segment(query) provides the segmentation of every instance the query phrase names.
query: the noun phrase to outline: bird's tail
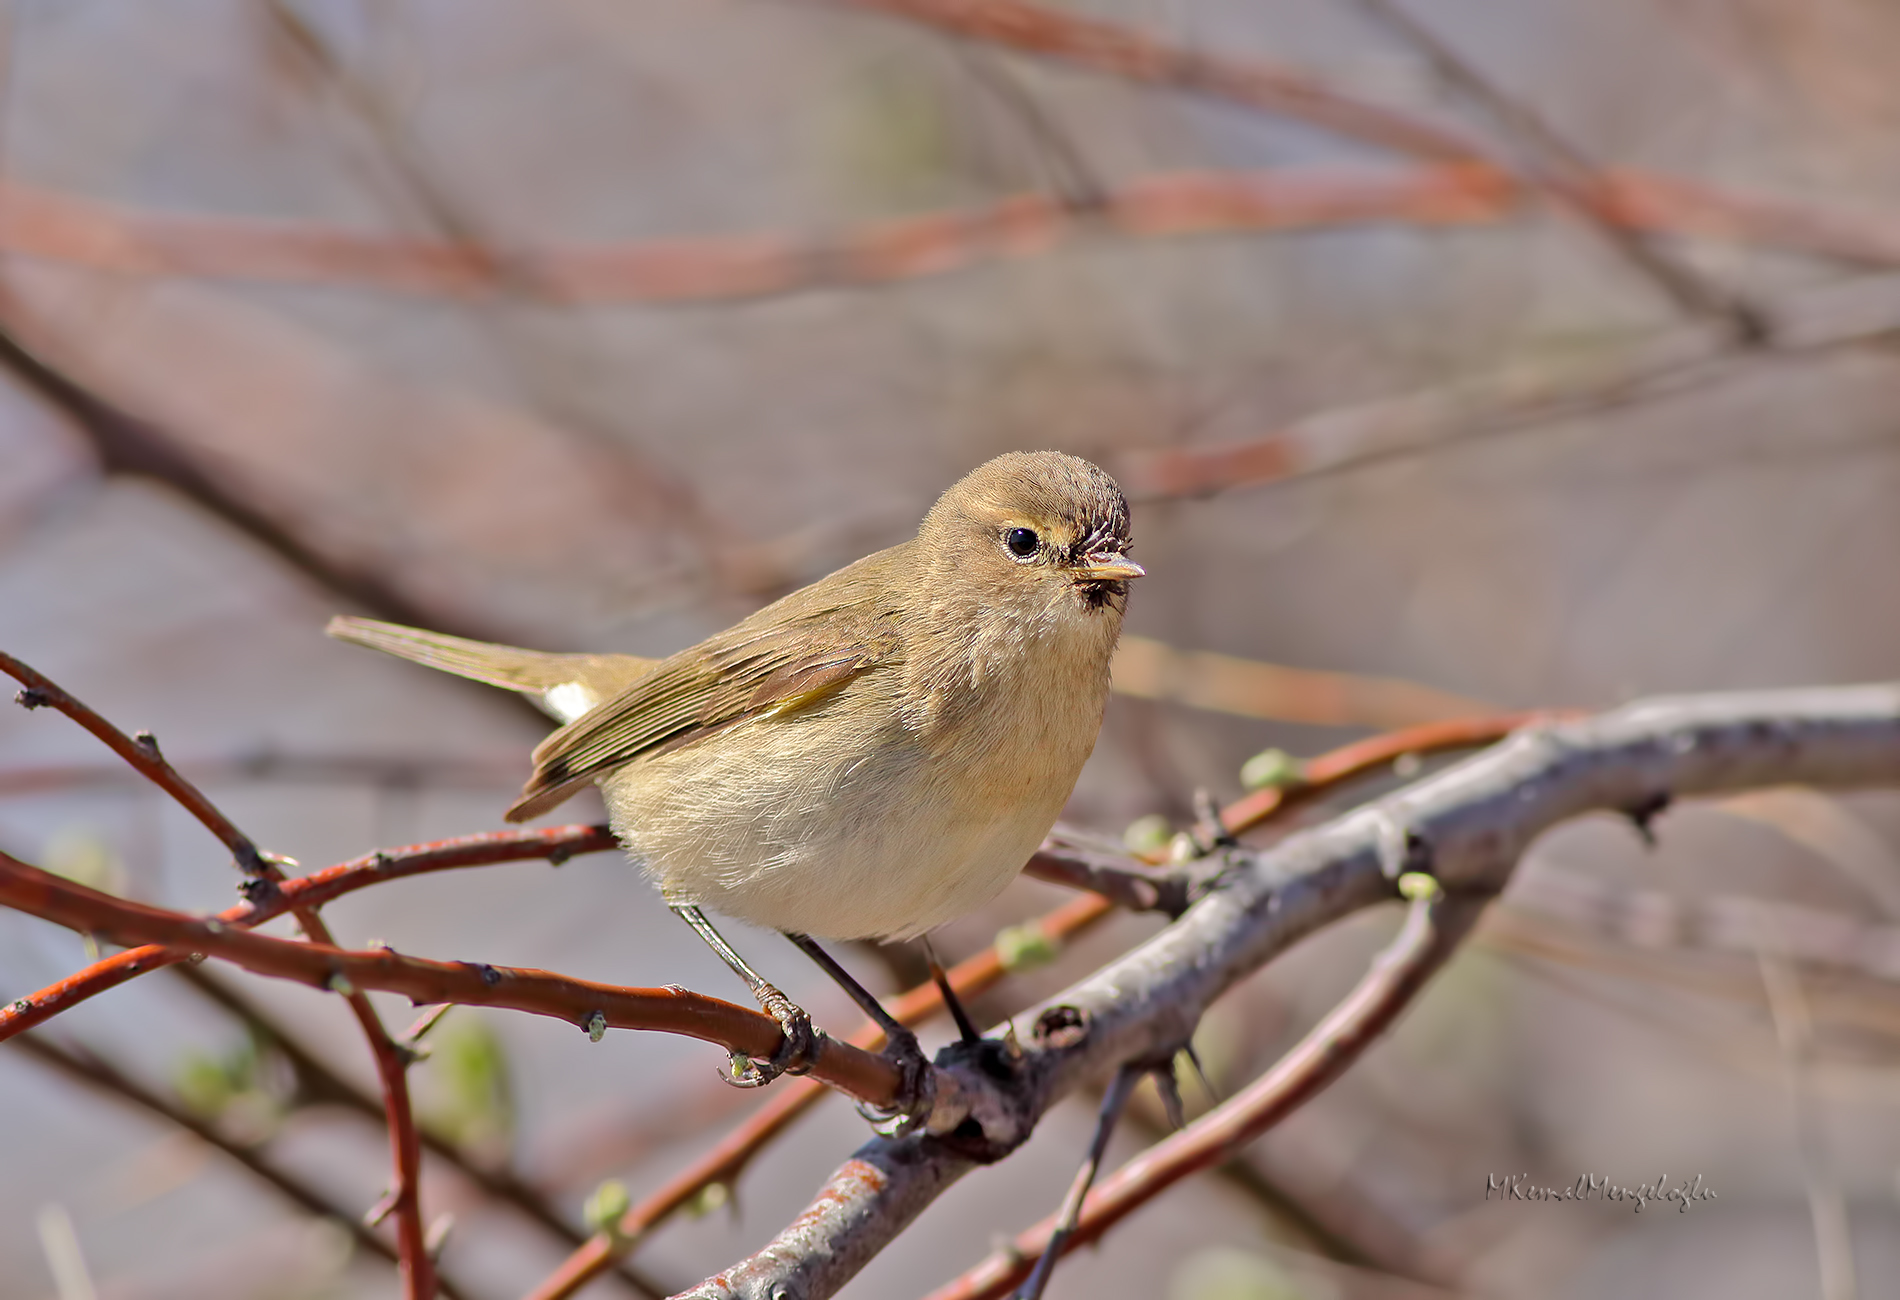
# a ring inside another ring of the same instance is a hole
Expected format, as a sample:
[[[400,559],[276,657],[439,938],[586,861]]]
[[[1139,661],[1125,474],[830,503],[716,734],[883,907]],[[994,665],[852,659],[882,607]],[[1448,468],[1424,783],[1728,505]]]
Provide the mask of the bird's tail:
[[[471,640],[415,628],[356,617],[338,616],[325,627],[330,636],[480,682],[532,696],[544,711],[566,724],[613,696],[651,669],[657,661],[628,655],[557,654]]]

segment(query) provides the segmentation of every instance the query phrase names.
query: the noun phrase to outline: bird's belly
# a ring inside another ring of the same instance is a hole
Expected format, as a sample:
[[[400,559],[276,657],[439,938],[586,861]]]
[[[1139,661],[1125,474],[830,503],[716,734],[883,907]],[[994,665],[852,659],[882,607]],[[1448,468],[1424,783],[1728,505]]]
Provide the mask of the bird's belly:
[[[831,938],[902,938],[916,935],[990,901],[1019,872],[1058,816],[1095,739],[1019,730],[1019,739],[958,760],[890,735],[854,737],[835,757],[814,756],[803,729],[773,719],[744,724],[691,748],[624,767],[603,782],[617,835],[673,901],[690,902],[764,927]]]

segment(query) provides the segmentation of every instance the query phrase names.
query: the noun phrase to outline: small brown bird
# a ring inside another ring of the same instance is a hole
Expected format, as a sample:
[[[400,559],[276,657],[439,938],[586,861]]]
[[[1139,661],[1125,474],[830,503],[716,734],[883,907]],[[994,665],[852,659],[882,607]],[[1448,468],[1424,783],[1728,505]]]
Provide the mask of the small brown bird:
[[[787,1030],[786,1048],[747,1082],[763,1082],[810,1049],[809,1021],[713,932],[700,906],[789,934],[884,1022],[894,1051],[921,1060],[914,1040],[808,938],[907,938],[987,903],[1018,873],[1055,821],[1097,739],[1130,580],[1144,573],[1131,559],[1128,504],[1113,479],[1092,463],[1054,452],[1015,452],[990,460],[944,492],[912,539],[854,562],[669,659],[535,653],[348,617],[331,621],[331,635],[532,696],[566,723],[534,750],[534,772],[507,817],[519,822],[549,811],[590,781],[602,785],[614,832],[676,910],[715,947]]]

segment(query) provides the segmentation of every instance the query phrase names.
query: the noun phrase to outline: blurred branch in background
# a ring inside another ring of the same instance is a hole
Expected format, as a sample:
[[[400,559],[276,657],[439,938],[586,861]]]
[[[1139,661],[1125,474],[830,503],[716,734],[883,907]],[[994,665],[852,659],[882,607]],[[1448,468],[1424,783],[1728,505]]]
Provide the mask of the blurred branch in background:
[[[1119,694],[1174,703],[1241,716],[1330,726],[1365,727],[1382,731],[1484,713],[1485,704],[1410,682],[1340,673],[1302,670],[1209,652],[1179,650],[1147,637],[1124,635],[1113,662],[1113,690]]]
[[[1506,93],[1395,0],[1360,0],[1360,6],[1421,52],[1442,79],[1480,106],[1517,148],[1519,173],[1589,224],[1630,267],[1649,280],[1684,313],[1721,322],[1737,344],[1754,345],[1768,340],[1771,325],[1754,307],[1713,282],[1668,251],[1631,232],[1603,211],[1598,202],[1601,169],[1546,123],[1539,114]]]
[[[1064,197],[1023,193],[980,206],[865,222],[813,237],[772,233],[643,239],[590,245],[514,246],[503,264],[483,245],[458,237],[416,237],[295,221],[152,212],[14,182],[0,189],[0,251],[115,275],[354,287],[368,292],[477,300],[502,295],[553,305],[676,304],[733,301],[929,278],[1052,253],[1082,239],[1176,239],[1392,225],[1431,228],[1499,225],[1537,215],[1534,191],[1512,176],[1472,163],[1382,168],[1327,166],[1158,174],[1105,183],[1085,208]],[[1801,254],[1848,266],[1885,270],[1900,264],[1900,224],[1884,212],[1834,209],[1806,200],[1739,192],[1681,176],[1613,167],[1590,176],[1589,211],[1613,230],[1724,242]]]
[[[254,1146],[227,1138],[216,1126],[138,1082],[88,1050],[74,1046],[63,1046],[40,1034],[20,1034],[13,1040],[14,1048],[84,1088],[113,1097],[189,1134],[237,1163],[302,1210],[341,1226],[358,1246],[394,1264],[400,1263],[397,1250],[363,1223],[361,1215],[338,1205],[297,1175],[279,1166]],[[434,1279],[436,1289],[450,1300],[470,1300],[471,1291],[450,1277],[438,1274]]]
[[[296,1080],[294,1100],[299,1105],[337,1105],[363,1119],[379,1124],[385,1119],[382,1104],[331,1068],[319,1051],[304,1043],[288,1025],[239,991],[231,981],[189,961],[173,969],[201,995],[236,1018],[256,1039],[290,1065]],[[512,1208],[569,1248],[581,1246],[587,1235],[569,1224],[548,1199],[516,1175],[506,1152],[475,1155],[424,1121],[417,1126],[423,1150],[445,1162],[490,1200]],[[615,1270],[639,1295],[658,1297],[668,1289],[636,1273],[622,1262]]]
[[[1455,443],[1522,432],[1585,415],[1660,401],[1737,378],[1767,365],[1793,366],[1845,349],[1887,349],[1900,329],[1900,278],[1887,276],[1801,292],[1767,304],[1777,324],[1773,346],[1739,348],[1690,326],[1576,356],[1541,358],[1420,392],[1318,413],[1254,441],[1129,452],[1116,467],[1135,499],[1205,496],[1216,492],[1332,473],[1441,450]]]
[[[1477,156],[1478,145],[1449,128],[1339,92],[1311,75],[1256,59],[1240,59],[1174,45],[1147,36],[1132,27],[1016,0],[831,0],[838,3],[907,20],[951,36],[1138,82],[1297,118],[1343,135],[1407,154],[1438,159],[1467,159]]]

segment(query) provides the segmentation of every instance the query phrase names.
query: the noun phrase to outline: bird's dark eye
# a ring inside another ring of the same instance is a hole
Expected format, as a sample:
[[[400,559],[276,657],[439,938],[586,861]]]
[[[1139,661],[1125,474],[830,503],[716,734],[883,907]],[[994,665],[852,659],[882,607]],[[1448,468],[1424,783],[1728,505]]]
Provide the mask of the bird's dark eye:
[[[1038,552],[1039,538],[1035,531],[1027,528],[1018,527],[1010,530],[1005,534],[1004,541],[1010,552],[1018,558],[1025,559],[1032,557]]]

